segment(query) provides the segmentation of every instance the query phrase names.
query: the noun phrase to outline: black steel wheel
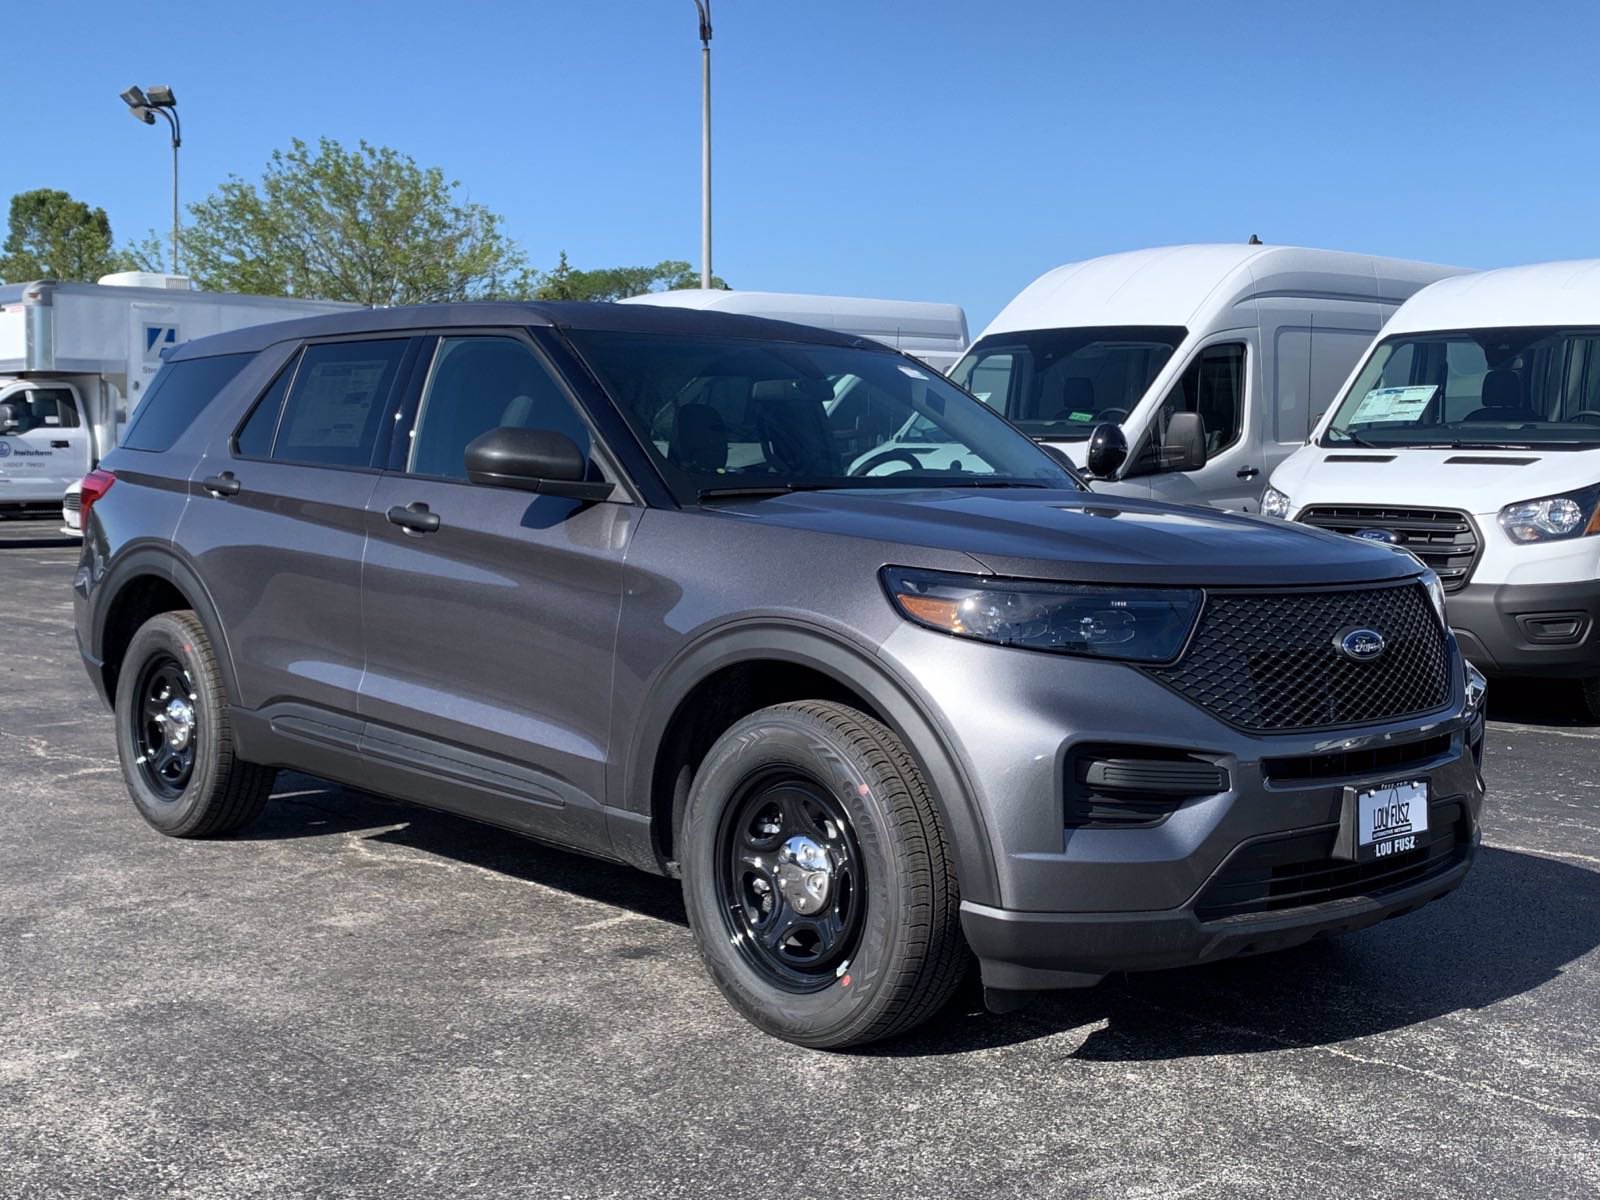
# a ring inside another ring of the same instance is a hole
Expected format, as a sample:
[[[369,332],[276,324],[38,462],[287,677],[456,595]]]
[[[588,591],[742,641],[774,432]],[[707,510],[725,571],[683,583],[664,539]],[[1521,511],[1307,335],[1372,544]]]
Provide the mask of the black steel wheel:
[[[718,893],[731,940],[750,965],[782,989],[798,992],[814,991],[831,984],[846,965],[859,936],[866,900],[862,862],[848,815],[823,782],[791,767],[756,773],[724,809],[720,832]]]
[[[902,1033],[937,1012],[958,986],[969,960],[960,927],[960,899],[953,856],[935,800],[903,743],[892,730],[860,710],[830,701],[795,701],[758,710],[736,721],[719,737],[696,768],[677,836],[687,915],[707,971],[732,1006],[760,1028],[796,1044],[826,1049],[856,1046]]]
[[[115,699],[117,748],[130,797],[145,820],[169,837],[208,837],[241,829],[259,814],[270,792],[275,771],[239,758],[233,734],[229,699],[215,651],[204,626],[193,611],[183,610],[157,614],[141,625],[129,643],[119,666]]]
[[[126,716],[134,724],[131,733],[138,753],[135,764],[153,793],[172,802],[181,799],[192,777],[200,732],[194,684],[185,668],[172,655],[156,654],[143,665],[136,688],[137,704]]]

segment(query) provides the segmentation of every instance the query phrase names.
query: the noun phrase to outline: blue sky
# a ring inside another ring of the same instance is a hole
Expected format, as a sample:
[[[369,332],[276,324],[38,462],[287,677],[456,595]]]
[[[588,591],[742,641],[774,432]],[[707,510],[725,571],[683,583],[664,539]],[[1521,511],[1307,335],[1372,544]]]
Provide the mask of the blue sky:
[[[1600,5],[1411,2],[1307,4],[1034,0],[715,0],[716,269],[738,287],[960,301],[977,329],[1033,276],[1063,261],[1121,249],[1185,241],[1264,239],[1484,266],[1600,254],[1593,49],[1600,34]],[[549,266],[564,247],[578,267],[699,259],[699,62],[692,0],[439,0],[111,3],[61,0],[8,6],[9,117],[0,128],[0,193],[53,185],[107,209],[120,240],[166,227],[170,188],[164,129],[137,125],[117,97],[127,84],[171,83],[184,118],[184,198],[197,199],[232,172],[255,179],[273,148],[321,135],[392,145],[462,181],[473,198],[499,212],[534,261]]]

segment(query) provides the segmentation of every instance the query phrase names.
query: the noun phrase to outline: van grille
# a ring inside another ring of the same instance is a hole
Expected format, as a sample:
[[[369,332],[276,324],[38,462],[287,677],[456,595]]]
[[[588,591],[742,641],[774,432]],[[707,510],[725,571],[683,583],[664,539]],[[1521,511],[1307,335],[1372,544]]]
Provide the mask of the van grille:
[[[1147,674],[1234,726],[1253,731],[1282,732],[1350,726],[1437,711],[1449,701],[1451,682],[1447,642],[1425,587],[1414,582],[1329,592],[1263,593],[1209,592],[1200,624],[1185,655],[1172,666],[1145,668]],[[1375,659],[1360,662],[1345,655],[1337,646],[1344,633],[1355,628],[1373,629],[1385,639],[1385,650]]]
[[[1481,546],[1475,525],[1466,513],[1454,510],[1360,505],[1310,506],[1297,517],[1302,523],[1348,535],[1356,535],[1365,530],[1383,530],[1394,534],[1399,540],[1397,544],[1414,554],[1438,574],[1447,592],[1457,591],[1468,582],[1479,558]]]

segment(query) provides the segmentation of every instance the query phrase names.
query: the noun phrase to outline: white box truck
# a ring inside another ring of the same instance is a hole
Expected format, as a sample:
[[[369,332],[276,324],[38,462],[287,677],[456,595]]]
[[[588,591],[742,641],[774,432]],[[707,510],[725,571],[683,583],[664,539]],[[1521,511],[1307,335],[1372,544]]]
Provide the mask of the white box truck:
[[[891,346],[924,362],[943,374],[959,360],[968,343],[968,326],[964,311],[958,304],[720,289],[684,289],[643,294],[626,298],[620,303],[639,303],[716,310],[785,321],[859,335]]]
[[[97,284],[37,282],[0,285],[0,513],[59,508],[67,488],[89,471],[116,442],[161,362],[162,352],[188,339],[247,326],[361,306],[335,302],[193,291],[185,277],[136,272],[105,276]]]
[[[1070,263],[1045,273],[1016,296],[982,333],[949,376],[1039,440],[1097,474],[1096,490],[1254,511],[1271,471],[1303,443],[1339,387],[1388,317],[1417,290],[1463,269],[1353,253],[1293,247],[1244,244],[1163,246]],[[1103,425],[1111,425],[1111,453],[1091,464],[1090,435]]]

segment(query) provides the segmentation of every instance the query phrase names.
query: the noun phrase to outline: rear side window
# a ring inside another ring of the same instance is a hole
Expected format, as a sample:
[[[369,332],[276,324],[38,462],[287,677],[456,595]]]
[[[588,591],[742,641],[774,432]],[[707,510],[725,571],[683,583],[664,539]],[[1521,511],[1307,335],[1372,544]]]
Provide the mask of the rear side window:
[[[139,404],[121,443],[124,448],[143,451],[160,452],[170,449],[217,394],[230,383],[253,357],[251,352],[183,360],[164,364]]]
[[[239,433],[236,444],[241,455],[310,464],[351,467],[370,467],[388,402],[408,341],[401,339],[314,344],[305,348],[296,367],[284,370]]]

